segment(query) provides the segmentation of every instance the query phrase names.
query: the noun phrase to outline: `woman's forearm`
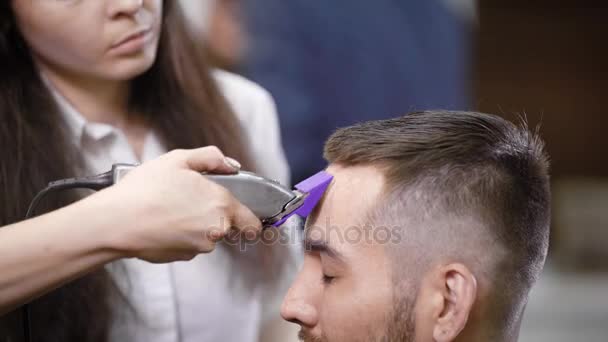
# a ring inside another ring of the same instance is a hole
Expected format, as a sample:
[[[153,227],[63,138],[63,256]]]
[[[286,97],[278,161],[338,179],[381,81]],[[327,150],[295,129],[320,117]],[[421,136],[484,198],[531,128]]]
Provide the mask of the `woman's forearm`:
[[[0,316],[29,301],[50,291],[107,263],[123,257],[119,251],[112,248],[107,229],[113,225],[111,215],[100,215],[99,201],[89,201],[85,199],[70,206],[36,218],[5,227],[0,229]]]
[[[226,192],[224,188],[202,176],[200,172],[207,172],[231,174],[238,170],[237,162],[228,160],[216,147],[205,147],[200,149],[175,151],[145,163],[129,173],[119,184],[98,192],[76,203],[52,213],[6,227],[0,228],[0,315],[111,261],[123,258],[136,258],[155,263],[189,260],[201,253],[212,252],[217,241],[210,236],[221,238],[231,229],[244,233],[261,232],[261,222],[250,210]]]

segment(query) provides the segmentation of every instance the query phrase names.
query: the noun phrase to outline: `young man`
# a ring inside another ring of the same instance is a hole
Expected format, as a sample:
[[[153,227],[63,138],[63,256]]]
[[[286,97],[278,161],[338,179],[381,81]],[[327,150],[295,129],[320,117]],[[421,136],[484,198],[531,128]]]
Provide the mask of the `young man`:
[[[550,217],[550,195],[547,157],[541,140],[524,126],[520,127],[497,117],[477,112],[417,112],[397,119],[367,122],[340,130],[331,137],[325,146],[325,156],[330,164],[327,171],[335,177],[321,204],[307,222],[304,265],[283,302],[282,314],[285,319],[301,326],[300,339],[309,341],[516,341],[529,290],[538,278],[547,255]]]

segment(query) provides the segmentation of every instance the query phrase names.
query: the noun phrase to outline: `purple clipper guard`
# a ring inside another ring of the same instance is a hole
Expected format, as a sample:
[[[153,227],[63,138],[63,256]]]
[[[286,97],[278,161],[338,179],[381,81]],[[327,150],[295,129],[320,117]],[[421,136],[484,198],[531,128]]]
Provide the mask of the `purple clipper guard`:
[[[294,188],[299,192],[306,195],[303,200],[303,203],[295,210],[284,217],[279,221],[273,224],[272,226],[277,227],[286,222],[292,215],[296,214],[303,218],[305,218],[309,216],[323,196],[327,188],[333,179],[332,175],[324,171],[322,171],[309,178],[299,183]]]

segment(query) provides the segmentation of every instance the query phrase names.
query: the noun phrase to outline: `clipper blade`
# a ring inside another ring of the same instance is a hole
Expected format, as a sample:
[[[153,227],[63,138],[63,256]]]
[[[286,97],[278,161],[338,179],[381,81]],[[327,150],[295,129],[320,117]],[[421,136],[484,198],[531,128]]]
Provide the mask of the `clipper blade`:
[[[307,194],[301,206],[292,213],[274,224],[272,225],[276,227],[281,225],[290,217],[294,214],[296,214],[304,219],[309,216],[322,198],[333,178],[333,176],[325,171],[321,171],[313,176],[299,183],[294,188],[303,194]]]

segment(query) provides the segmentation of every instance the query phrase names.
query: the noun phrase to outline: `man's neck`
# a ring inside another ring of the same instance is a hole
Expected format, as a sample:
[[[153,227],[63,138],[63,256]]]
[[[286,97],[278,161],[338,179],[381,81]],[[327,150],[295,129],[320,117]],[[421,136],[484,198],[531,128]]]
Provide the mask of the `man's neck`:
[[[515,326],[510,328],[509,331],[503,330],[498,328],[485,325],[481,322],[477,324],[470,324],[473,322],[469,322],[463,331],[458,336],[455,341],[457,342],[480,341],[507,342],[517,342],[519,337],[519,323]]]
[[[108,124],[120,128],[126,128],[128,119],[128,102],[130,86],[128,81],[116,81],[95,79],[73,74],[48,65],[44,63],[38,63],[40,69],[43,74],[63,97],[67,99],[71,105],[75,107],[81,115],[89,121]]]
[[[487,334],[478,333],[473,335],[469,334],[460,334],[454,342],[471,342],[475,341],[483,342],[487,341],[498,342],[518,342],[518,336],[507,335],[487,333]]]

